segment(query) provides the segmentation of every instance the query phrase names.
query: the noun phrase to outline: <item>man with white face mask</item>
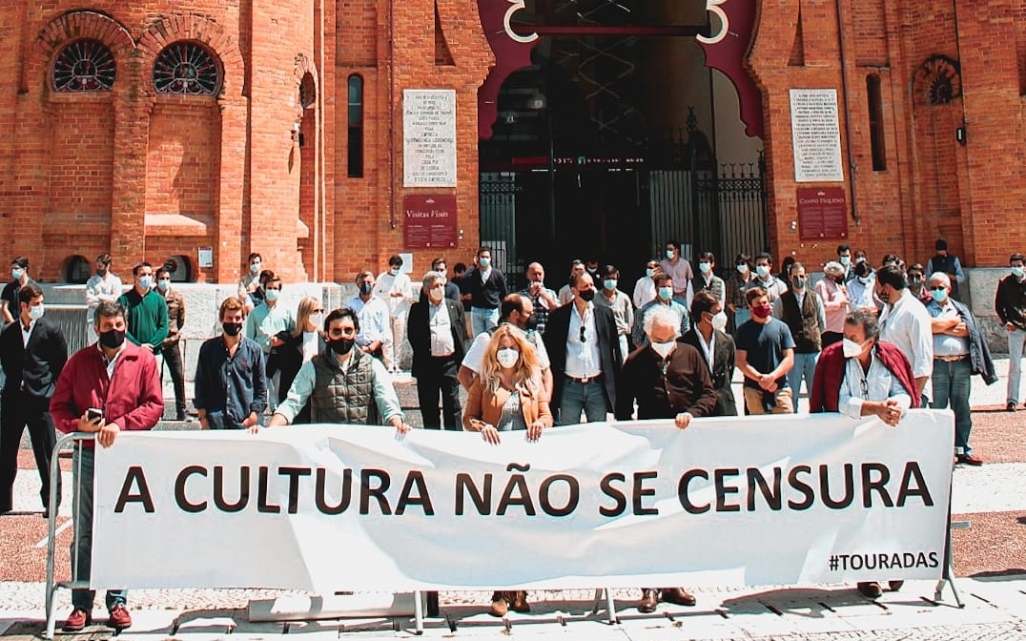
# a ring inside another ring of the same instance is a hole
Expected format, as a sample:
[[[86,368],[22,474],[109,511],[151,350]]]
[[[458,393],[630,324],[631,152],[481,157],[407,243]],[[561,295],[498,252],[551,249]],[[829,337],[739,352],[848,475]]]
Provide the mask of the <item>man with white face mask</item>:
[[[701,354],[711,377],[716,396],[716,406],[711,416],[737,416],[736,403],[731,384],[735,367],[736,351],[734,341],[725,331],[728,320],[721,301],[710,292],[697,292],[691,306],[691,316],[694,321],[692,328],[682,336],[682,341],[695,347]]]
[[[651,311],[644,319],[644,330],[648,339],[648,346],[632,353],[625,362],[618,381],[615,416],[617,420],[630,420],[634,413],[634,402],[637,401],[637,416],[638,420],[657,419],[673,419],[677,428],[686,429],[693,419],[712,415],[716,408],[717,398],[707,366],[700,351],[689,344],[679,340],[679,320],[669,308],[660,307]],[[678,605],[694,606],[696,599],[682,587],[660,588],[643,588],[643,596],[637,607],[641,613],[652,613],[660,600]],[[698,295],[712,297],[707,292]]]

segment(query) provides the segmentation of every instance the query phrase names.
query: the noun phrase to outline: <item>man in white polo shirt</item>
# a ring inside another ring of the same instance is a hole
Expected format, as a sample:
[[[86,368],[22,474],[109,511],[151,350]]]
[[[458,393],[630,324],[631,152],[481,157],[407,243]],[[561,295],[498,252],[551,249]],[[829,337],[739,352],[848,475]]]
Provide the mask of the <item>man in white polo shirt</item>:
[[[907,288],[903,272],[895,265],[890,265],[877,270],[875,286],[877,297],[886,304],[880,316],[880,339],[896,345],[908,358],[911,363],[917,390],[926,406],[926,391],[933,369],[934,350],[930,316],[926,309],[911,293]]]

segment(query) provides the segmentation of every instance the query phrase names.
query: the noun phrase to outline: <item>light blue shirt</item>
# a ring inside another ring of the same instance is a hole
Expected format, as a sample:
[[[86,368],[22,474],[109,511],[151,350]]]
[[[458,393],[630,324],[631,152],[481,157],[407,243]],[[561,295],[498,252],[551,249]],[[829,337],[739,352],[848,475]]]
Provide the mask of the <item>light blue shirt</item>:
[[[292,331],[295,327],[295,322],[290,309],[284,307],[280,304],[276,304],[272,307],[268,307],[266,303],[261,303],[254,308],[247,317],[245,327],[245,336],[256,342],[266,354],[270,352],[272,339],[281,331]]]
[[[380,360],[364,354],[363,358],[370,358],[373,373],[372,380],[373,396],[383,423],[388,424],[394,416],[404,420],[401,406],[390,377]],[[284,416],[290,424],[309,399],[314,389],[316,381],[316,373],[313,359],[303,364],[288,392],[286,400],[277,407],[275,413]],[[344,371],[351,365],[353,356],[340,365]],[[314,358],[338,358],[332,353],[327,355],[323,353]]]
[[[372,296],[366,303],[358,295],[351,298],[345,305],[355,312],[359,318],[360,328],[356,341],[357,345],[364,347],[376,341],[385,342],[386,331],[391,332],[390,316],[387,305],[379,298]]]
[[[847,359],[844,379],[839,390],[838,407],[840,413],[857,420],[862,417],[861,411],[865,401],[881,402],[894,398],[905,413],[911,406],[912,400],[901,383],[882,363],[877,357],[874,350],[871,356],[871,362],[868,372],[864,372],[857,358]]]

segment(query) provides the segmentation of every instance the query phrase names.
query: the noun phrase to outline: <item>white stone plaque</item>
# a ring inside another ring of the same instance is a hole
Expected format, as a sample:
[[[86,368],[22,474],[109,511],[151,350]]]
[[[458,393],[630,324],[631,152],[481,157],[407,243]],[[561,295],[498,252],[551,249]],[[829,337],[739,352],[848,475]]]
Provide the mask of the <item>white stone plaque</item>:
[[[844,178],[842,161],[836,89],[790,89],[791,120],[796,182],[843,182]]]
[[[403,187],[457,187],[456,110],[456,90],[441,89],[437,90],[403,90],[404,172]]]

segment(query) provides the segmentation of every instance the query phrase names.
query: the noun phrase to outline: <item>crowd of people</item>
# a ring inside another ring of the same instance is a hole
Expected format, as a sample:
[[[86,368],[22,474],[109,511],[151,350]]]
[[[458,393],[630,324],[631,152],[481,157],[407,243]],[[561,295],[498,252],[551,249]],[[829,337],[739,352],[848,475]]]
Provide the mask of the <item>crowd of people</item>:
[[[628,296],[615,266],[576,260],[558,291],[547,286],[544,266],[533,262],[526,268],[526,287],[515,292],[484,246],[469,267],[458,263],[450,280],[445,259],[437,258],[415,288],[397,254],[380,275],[364,270],[354,277],[357,293],[340,308],[328,311],[318,298],[302,297],[295,312],[279,303],[282,279],[264,267],[260,254],[249,255],[249,272],[219,308],[220,334],[203,341],[196,362],[193,402],[201,428],[250,430],[301,423],[386,424],[402,434],[410,430],[392,381],[408,340],[424,428],[473,431],[497,447],[516,430],[534,442],[555,425],[630,419],[669,419],[681,430],[702,417],[796,413],[803,382],[812,412],[839,412],[854,419],[873,415],[892,427],[914,407],[953,408],[956,463],[981,465],[970,446],[969,389],[973,373],[995,382],[994,366],[976,318],[957,296],[965,272],[942,240],[925,268],[888,254],[875,270],[864,253],[841,244],[814,286],[807,267],[790,256],[779,273],[770,254],[737,255],[731,267],[719,271],[713,253],[699,253],[695,273],[677,241],[669,241],[663,258],[650,261]],[[0,334],[0,362],[4,372],[0,448],[0,514],[11,511],[18,445],[27,425],[40,473],[43,506],[50,500],[49,464],[56,431],[93,433],[101,447],[110,447],[120,431],[152,429],[163,414],[161,375],[166,367],[173,381],[176,419],[188,415],[180,340],[185,321],[185,301],[171,286],[171,268],[133,265],[131,289],[125,290],[104,253],[86,287],[89,325],[97,341],[70,356],[59,326],[44,314],[43,291],[28,275],[29,259],[16,257],[0,306],[7,323]],[[1014,253],[996,294],[996,312],[1007,329],[1011,358],[1007,410],[1016,410],[1026,322],[1026,279],[1023,255]],[[76,451],[76,577],[88,578],[91,534],[92,441]],[[690,606],[696,599],[683,588],[645,588],[638,610],[652,612],[660,600]],[[76,589],[65,631],[80,630],[91,622],[93,593]],[[106,600],[112,626],[121,630],[131,624],[124,591],[109,591]],[[491,612],[530,609],[526,592],[495,592]],[[735,368],[743,375],[743,398],[735,400],[732,385]],[[870,597],[881,594],[880,583],[863,583],[858,588]]]

